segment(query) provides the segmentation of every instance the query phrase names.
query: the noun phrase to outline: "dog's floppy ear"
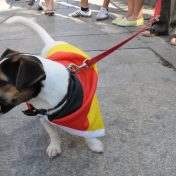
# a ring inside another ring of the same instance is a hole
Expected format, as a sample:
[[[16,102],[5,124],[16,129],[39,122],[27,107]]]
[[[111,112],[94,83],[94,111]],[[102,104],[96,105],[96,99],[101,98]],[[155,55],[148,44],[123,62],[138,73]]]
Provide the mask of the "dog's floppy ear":
[[[33,56],[17,54],[18,55],[10,56],[11,57],[0,64],[1,71],[5,74],[9,81],[11,83],[15,85],[17,90],[19,90],[19,91],[25,88],[27,88],[42,80],[44,80],[46,76],[44,71],[43,66],[39,60],[35,57]]]
[[[45,79],[46,76],[42,65],[41,63],[34,61],[36,60],[21,59],[20,62],[16,79],[16,88],[17,90],[21,90],[21,89],[29,87],[42,80]]]
[[[1,56],[1,59],[3,59],[9,55],[15,54],[19,54],[19,52],[8,48],[8,49],[5,50]]]

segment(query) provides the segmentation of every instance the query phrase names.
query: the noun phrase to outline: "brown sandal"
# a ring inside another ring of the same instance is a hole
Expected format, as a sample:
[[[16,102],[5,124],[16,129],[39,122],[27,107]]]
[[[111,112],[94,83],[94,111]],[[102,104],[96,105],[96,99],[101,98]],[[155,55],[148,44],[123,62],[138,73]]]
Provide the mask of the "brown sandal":
[[[56,15],[55,14],[55,10],[46,10],[42,12],[44,13],[43,14],[50,16]]]

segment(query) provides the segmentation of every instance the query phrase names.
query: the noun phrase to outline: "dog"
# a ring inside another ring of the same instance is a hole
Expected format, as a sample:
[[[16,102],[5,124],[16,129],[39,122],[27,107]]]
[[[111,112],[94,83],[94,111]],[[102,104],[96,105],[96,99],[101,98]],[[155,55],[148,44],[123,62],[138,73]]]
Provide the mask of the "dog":
[[[97,69],[95,65],[91,68],[87,69],[82,69],[79,73],[74,73],[68,69],[70,63],[79,64],[83,62],[84,60],[90,58],[84,52],[74,46],[62,41],[54,41],[50,35],[40,26],[36,23],[26,18],[17,16],[9,18],[6,22],[7,24],[16,23],[20,23],[33,29],[40,37],[43,41],[45,45],[39,56],[27,53],[24,53],[8,49],[1,55],[0,66],[0,113],[5,114],[18,105],[26,101],[28,108],[23,113],[29,116],[37,116],[48,133],[50,138],[50,142],[46,151],[50,159],[61,153],[60,141],[57,129],[59,127],[68,132],[69,133],[85,138],[86,143],[91,150],[95,152],[103,152],[103,143],[96,137],[104,136],[105,134],[104,126],[99,107],[98,100],[95,93],[97,81]]]

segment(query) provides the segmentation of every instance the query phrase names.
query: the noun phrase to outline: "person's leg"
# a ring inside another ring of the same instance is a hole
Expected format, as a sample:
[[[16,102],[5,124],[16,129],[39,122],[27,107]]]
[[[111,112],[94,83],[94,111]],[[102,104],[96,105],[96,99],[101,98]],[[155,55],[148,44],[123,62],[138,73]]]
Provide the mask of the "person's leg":
[[[69,14],[69,16],[76,17],[81,17],[79,16],[86,17],[91,17],[91,10],[89,9],[88,0],[81,0],[81,8],[77,10],[72,13]]]
[[[49,0],[45,0],[45,5],[47,9],[49,2]]]
[[[47,9],[51,11],[54,10],[54,0],[49,0],[48,3]]]
[[[45,4],[46,8],[44,8],[44,14],[46,15],[53,16],[55,14],[54,7],[54,0],[45,0]]]
[[[133,21],[138,19],[142,19],[143,17],[143,8],[144,0],[134,0],[134,3],[132,4],[133,6],[133,8],[131,6],[129,10],[130,14],[129,14],[127,19]],[[131,10],[132,11],[132,15],[131,12]],[[132,10],[133,9],[133,12]]]
[[[54,10],[54,0],[45,0],[45,2],[47,10]]]
[[[171,34],[171,39],[170,44],[176,46],[176,0],[171,0],[170,13],[170,19],[169,32],[170,36]]]
[[[84,8],[88,8],[88,0],[81,0],[81,7]]]
[[[88,0],[81,0],[81,10],[85,12],[89,11],[89,7]]]
[[[111,0],[104,0],[103,3],[102,7],[106,8],[107,10],[110,2],[110,1]]]
[[[134,8],[135,2],[135,0],[128,0],[128,12],[126,16],[127,17],[129,17],[133,15]]]
[[[161,3],[162,3],[161,6],[161,10],[159,19],[152,27],[158,34],[159,35],[167,35],[168,33],[169,26],[170,12],[171,0],[162,0]]]
[[[170,6],[171,0],[166,0],[168,1],[162,0],[161,3],[161,10],[159,20],[154,23],[149,29],[142,33],[142,35],[148,37],[156,35],[167,35],[168,33],[169,26],[170,12]]]

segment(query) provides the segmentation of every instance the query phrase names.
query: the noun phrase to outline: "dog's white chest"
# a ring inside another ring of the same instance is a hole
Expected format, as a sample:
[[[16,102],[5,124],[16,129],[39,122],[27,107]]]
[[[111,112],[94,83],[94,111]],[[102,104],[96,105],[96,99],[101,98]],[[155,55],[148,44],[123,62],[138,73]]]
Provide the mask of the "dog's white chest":
[[[32,99],[31,100],[30,102],[37,108],[47,109],[52,108],[57,105],[58,101],[59,103],[67,93],[67,91],[69,80],[69,75],[68,71],[65,67],[65,66],[59,63],[46,59],[39,58],[42,63],[46,74],[46,78],[43,82],[43,86],[44,85],[41,91],[38,96]]]

